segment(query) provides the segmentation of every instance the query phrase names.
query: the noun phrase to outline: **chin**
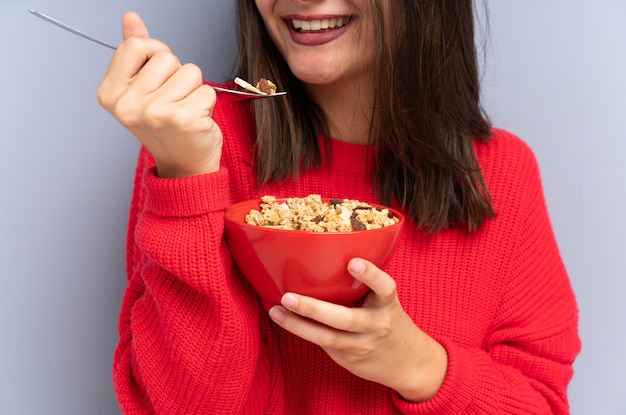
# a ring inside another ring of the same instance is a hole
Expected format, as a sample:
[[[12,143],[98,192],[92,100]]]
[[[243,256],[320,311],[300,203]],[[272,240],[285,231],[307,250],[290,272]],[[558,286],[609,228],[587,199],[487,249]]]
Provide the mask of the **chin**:
[[[328,66],[324,67],[322,64],[312,63],[307,67],[301,68],[290,68],[295,77],[305,84],[316,85],[329,85],[338,82],[340,77],[338,76],[339,72],[335,70],[328,70]]]

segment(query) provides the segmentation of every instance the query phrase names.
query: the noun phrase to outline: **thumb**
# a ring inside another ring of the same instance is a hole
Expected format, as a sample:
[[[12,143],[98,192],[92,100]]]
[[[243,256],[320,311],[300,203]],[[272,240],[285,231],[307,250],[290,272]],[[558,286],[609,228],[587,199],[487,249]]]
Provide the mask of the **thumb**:
[[[130,11],[124,14],[122,21],[122,31],[124,40],[134,36],[144,38],[149,38],[148,30],[140,16],[136,12]]]
[[[348,263],[347,267],[350,274],[357,280],[366,285],[376,294],[377,298],[385,302],[389,302],[395,300],[397,297],[397,287],[394,279],[386,273],[378,268],[371,262],[361,258],[352,258]]]

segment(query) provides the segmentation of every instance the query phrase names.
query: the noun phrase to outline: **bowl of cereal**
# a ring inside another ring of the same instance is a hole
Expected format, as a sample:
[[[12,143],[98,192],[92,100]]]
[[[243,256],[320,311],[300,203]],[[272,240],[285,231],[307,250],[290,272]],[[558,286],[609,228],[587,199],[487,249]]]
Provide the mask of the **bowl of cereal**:
[[[225,237],[232,255],[243,275],[260,296],[264,308],[268,309],[279,303],[283,293],[292,292],[347,306],[356,306],[370,289],[356,280],[347,271],[347,262],[355,256],[366,259],[383,268],[391,257],[399,239],[404,222],[404,216],[397,210],[375,204],[365,203],[356,200],[323,198],[318,195],[310,195],[303,198],[278,199],[272,196],[236,203],[227,208],[225,215]]]

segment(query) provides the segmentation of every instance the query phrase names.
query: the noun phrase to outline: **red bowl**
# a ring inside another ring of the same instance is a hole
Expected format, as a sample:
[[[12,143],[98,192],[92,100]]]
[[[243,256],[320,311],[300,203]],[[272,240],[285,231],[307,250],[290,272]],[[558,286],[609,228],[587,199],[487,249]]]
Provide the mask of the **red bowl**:
[[[346,232],[319,232],[275,229],[247,224],[244,219],[251,209],[260,210],[260,198],[234,204],[227,208],[225,216],[225,234],[228,245],[234,259],[244,276],[260,296],[263,306],[267,310],[280,302],[281,295],[288,291],[347,306],[356,306],[369,290],[368,286],[358,283],[347,271],[347,264],[350,259],[357,257],[367,259],[381,268],[388,262],[397,244],[405,219],[399,211],[389,208],[390,213],[399,219],[397,224],[378,229]],[[384,206],[369,203],[376,208]]]

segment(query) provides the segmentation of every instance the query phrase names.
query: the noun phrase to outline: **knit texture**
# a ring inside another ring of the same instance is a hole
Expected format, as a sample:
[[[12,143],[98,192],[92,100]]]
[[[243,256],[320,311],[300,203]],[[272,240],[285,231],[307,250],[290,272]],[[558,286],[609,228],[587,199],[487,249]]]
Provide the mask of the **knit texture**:
[[[305,196],[313,192],[324,196],[374,201],[368,147],[331,140],[332,160],[320,169],[307,171],[297,179],[257,188],[252,163],[253,123],[246,103],[219,102],[213,115],[225,135],[221,171],[212,174],[176,179],[158,179],[152,157],[143,147],[139,156],[129,221],[127,259],[128,282],[119,317],[120,341],[114,357],[114,386],[124,414],[343,414],[569,414],[566,390],[573,373],[572,364],[580,349],[577,304],[552,231],[535,156],[525,143],[508,132],[494,129],[494,138],[487,144],[476,143],[477,156],[498,215],[472,235],[460,228],[446,229],[434,235],[408,221],[396,252],[384,270],[396,280],[401,304],[418,326],[440,342],[448,352],[449,368],[441,390],[426,403],[409,403],[384,386],[358,378],[333,362],[320,348],[286,332],[271,321],[254,292],[237,271],[223,238],[224,208],[235,202],[270,194],[278,197]]]

